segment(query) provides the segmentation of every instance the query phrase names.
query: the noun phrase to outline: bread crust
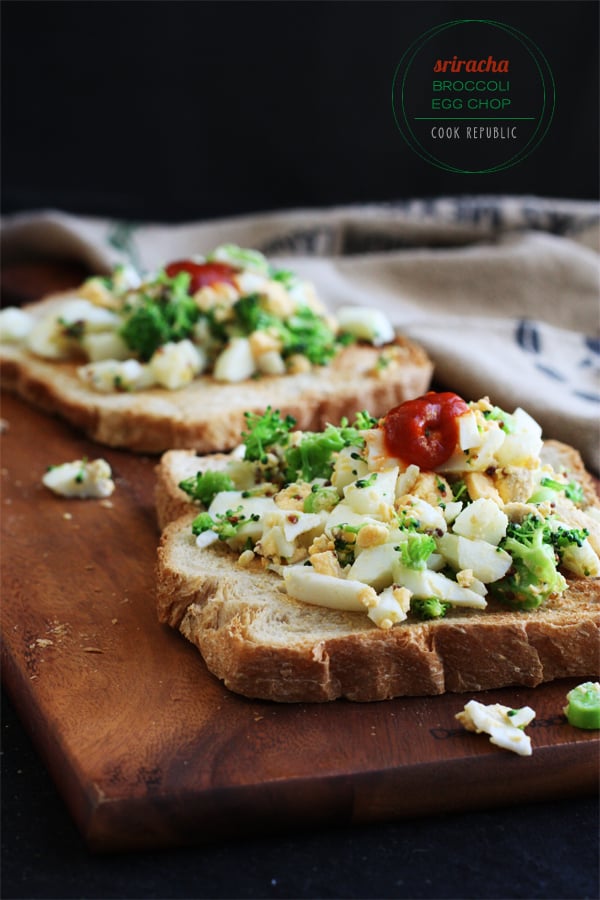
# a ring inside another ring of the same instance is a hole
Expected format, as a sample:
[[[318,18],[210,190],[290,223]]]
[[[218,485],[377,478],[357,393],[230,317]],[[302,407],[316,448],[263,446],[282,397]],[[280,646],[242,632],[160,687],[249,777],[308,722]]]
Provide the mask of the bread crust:
[[[378,628],[360,613],[340,612],[302,603],[280,592],[280,577],[263,569],[258,562],[242,568],[228,548],[220,545],[198,551],[190,527],[194,514],[187,514],[166,527],[160,541],[157,568],[157,603],[159,620],[178,630],[199,649],[209,670],[230,689],[245,696],[281,702],[320,702],[343,698],[364,702],[409,696],[485,690],[512,685],[534,686],[560,677],[593,677],[599,672],[600,580],[570,578],[568,590],[535,612],[511,612],[491,602],[485,614],[451,611],[445,618],[426,622],[407,622],[386,631]]]
[[[34,356],[18,346],[3,344],[0,350],[0,375],[3,387],[12,390],[37,407],[60,416],[101,444],[147,453],[160,453],[169,449],[192,448],[204,454],[230,449],[238,443],[246,411],[262,413],[268,405],[294,417],[302,430],[321,430],[328,422],[337,423],[345,415],[354,414],[357,401],[373,415],[382,415],[395,405],[425,392],[429,386],[434,366],[422,348],[399,335],[395,342],[400,363],[378,372],[374,370],[382,348],[358,344],[344,348],[328,366],[305,373],[280,376],[264,376],[259,379],[230,384],[215,381],[211,376],[201,376],[188,386],[175,391],[153,388],[133,393],[99,393],[86,386],[77,376],[77,368],[83,362],[46,360]],[[55,296],[23,308],[38,317],[50,310],[62,297]]]

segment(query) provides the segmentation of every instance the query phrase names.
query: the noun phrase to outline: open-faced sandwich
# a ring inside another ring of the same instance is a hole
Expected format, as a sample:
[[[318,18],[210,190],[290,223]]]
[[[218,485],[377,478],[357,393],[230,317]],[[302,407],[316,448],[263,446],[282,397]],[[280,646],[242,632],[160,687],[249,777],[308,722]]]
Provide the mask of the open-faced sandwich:
[[[380,420],[364,413],[317,433],[299,430],[292,418],[269,408],[263,416],[248,414],[240,445],[230,453],[203,457],[177,450],[164,454],[157,471],[156,504],[162,534],[157,567],[158,618],[181,632],[198,647],[210,670],[232,690],[248,696],[283,701],[322,701],[343,697],[360,701],[536,684],[562,677],[595,675],[599,663],[600,551],[600,507],[593,483],[574,448],[554,441],[543,442],[539,425],[521,408],[509,414],[485,399],[468,403],[454,393],[429,393],[393,408]]]
[[[302,429],[318,429],[338,420],[354,397],[359,395],[375,415],[428,389],[433,366],[423,350],[395,333],[388,320],[374,308],[341,307],[333,318],[318,299],[313,286],[287,270],[277,269],[259,252],[223,244],[210,255],[172,262],[158,272],[142,277],[128,267],[118,267],[110,277],[92,277],[69,295],[56,295],[22,308],[9,307],[0,313],[0,370],[3,384],[46,411],[59,414],[101,443],[149,453],[190,446],[205,453],[233,448],[238,441],[246,411],[263,412],[269,403],[294,418]]]

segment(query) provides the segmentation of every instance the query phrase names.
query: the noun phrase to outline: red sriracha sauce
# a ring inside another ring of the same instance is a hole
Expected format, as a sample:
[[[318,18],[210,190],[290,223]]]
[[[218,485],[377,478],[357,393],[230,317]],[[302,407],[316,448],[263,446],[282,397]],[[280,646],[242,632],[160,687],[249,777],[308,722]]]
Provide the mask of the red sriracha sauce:
[[[193,294],[204,287],[213,285],[217,283],[227,283],[235,286],[234,276],[239,270],[227,263],[215,262],[196,263],[190,260],[179,260],[171,263],[164,268],[168,277],[172,278],[184,270],[190,275],[189,293]]]
[[[449,459],[455,450],[459,436],[458,418],[470,409],[464,399],[452,392],[437,393],[432,391],[418,398],[407,401],[389,411],[384,418],[382,423],[386,450],[389,455],[400,459],[407,464],[415,464],[424,470],[437,468]]]

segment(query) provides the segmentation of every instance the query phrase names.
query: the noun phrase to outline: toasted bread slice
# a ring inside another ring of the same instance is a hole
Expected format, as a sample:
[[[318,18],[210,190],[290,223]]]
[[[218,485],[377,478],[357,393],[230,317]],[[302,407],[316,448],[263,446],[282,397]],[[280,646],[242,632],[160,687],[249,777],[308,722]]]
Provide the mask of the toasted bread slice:
[[[314,368],[308,372],[250,379],[240,383],[219,382],[209,375],[197,377],[189,386],[176,390],[154,388],[133,392],[99,393],[82,382],[76,372],[82,361],[55,361],[37,357],[16,344],[2,344],[0,350],[0,373],[3,387],[14,391],[39,408],[62,417],[100,443],[139,452],[157,453],[176,448],[193,448],[205,454],[234,447],[244,426],[244,411],[263,412],[268,405],[296,418],[300,430],[319,430],[329,422],[337,423],[358,401],[374,415],[382,415],[393,406],[423,393],[429,387],[433,366],[423,349],[399,335],[394,342],[397,349],[397,364],[378,370],[377,362],[382,350],[366,343],[345,347],[328,366]],[[41,316],[58,301],[55,296],[24,308],[35,316]]]
[[[178,630],[199,649],[210,671],[232,690],[245,696],[284,702],[321,702],[342,697],[357,701],[376,701],[394,697],[484,690],[512,685],[534,686],[557,678],[594,676],[599,672],[600,579],[568,577],[568,590],[531,612],[510,611],[490,599],[486,612],[451,610],[444,618],[426,622],[406,621],[386,631],[375,626],[364,614],[327,609],[297,601],[282,591],[282,579],[255,560],[243,566],[228,548],[219,543],[199,551],[190,526],[197,510],[177,484],[201,470],[223,468],[229,456],[221,453],[204,459],[190,452],[173,451],[164,455],[157,469],[157,514],[163,531],[158,552],[157,577],[158,620]],[[560,442],[546,441],[542,453],[543,460],[576,476],[582,485],[589,505],[600,505],[595,487],[576,450]]]
[[[243,568],[229,549],[220,545],[198,551],[191,530],[192,514],[167,526],[159,547],[157,600],[160,621],[176,628],[199,649],[209,670],[230,689],[245,696],[284,702],[325,701],[343,697],[356,701],[376,701],[395,697],[484,690],[511,685],[534,686],[560,677],[585,677],[597,674],[600,620],[600,587],[598,580],[572,579],[566,592],[532,613],[510,612],[491,604],[483,614],[453,611],[441,620],[405,623],[384,632],[362,614],[333,610],[305,604],[281,593],[281,578],[255,562]]]

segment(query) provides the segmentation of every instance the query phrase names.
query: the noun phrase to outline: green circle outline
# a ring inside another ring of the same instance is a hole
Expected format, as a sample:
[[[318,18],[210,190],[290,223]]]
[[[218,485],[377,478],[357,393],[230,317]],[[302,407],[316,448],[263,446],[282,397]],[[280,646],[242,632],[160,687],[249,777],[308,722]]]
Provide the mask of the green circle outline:
[[[538,70],[542,87],[543,97],[540,120],[526,144],[512,157],[502,163],[487,169],[473,170],[467,170],[444,163],[424,148],[414,134],[404,108],[404,87],[409,68],[418,52],[426,42],[420,45],[413,55],[404,75],[402,85],[402,105],[406,128],[410,133],[415,143],[424,153],[429,155],[433,163],[444,167],[449,171],[461,174],[489,174],[511,167],[531,153],[534,148],[532,147],[529,153],[525,152],[535,138],[545,114],[546,104],[546,89],[543,75],[538,62],[517,32],[517,35],[512,34],[512,26],[506,26],[501,23],[497,23],[491,20],[473,19],[463,19],[447,23],[433,30],[435,34],[460,24],[473,23],[496,26],[509,33],[521,43],[532,58]]]
[[[548,61],[538,46],[530,37],[513,26],[487,19],[458,19],[435,26],[419,35],[405,51],[395,69],[392,85],[392,109],[394,121],[401,135],[412,151],[425,161],[441,169],[458,174],[491,174],[511,167],[527,158],[540,144],[546,135],[553,120],[556,106],[556,90],[553,74]],[[405,109],[404,98],[404,91],[407,74],[417,54],[432,37],[448,28],[471,23],[482,24],[501,29],[520,42],[537,68],[540,78],[543,96],[542,106],[538,124],[526,144],[512,157],[496,166],[483,169],[467,170],[445,163],[423,147],[412,131]],[[396,114],[396,96],[398,73],[411,50],[412,55],[405,69],[401,87],[401,107],[404,120],[404,125],[412,140],[409,139]],[[551,87],[551,107],[549,111],[548,120],[541,135],[535,140],[546,116],[548,101],[547,95]],[[536,51],[547,70],[547,74],[543,72],[534,50]],[[549,81],[548,89],[545,74]]]

